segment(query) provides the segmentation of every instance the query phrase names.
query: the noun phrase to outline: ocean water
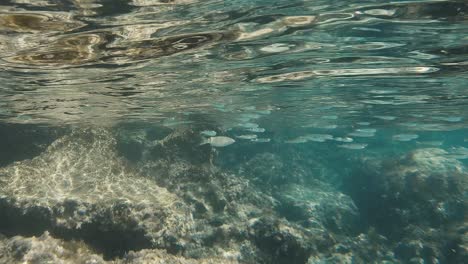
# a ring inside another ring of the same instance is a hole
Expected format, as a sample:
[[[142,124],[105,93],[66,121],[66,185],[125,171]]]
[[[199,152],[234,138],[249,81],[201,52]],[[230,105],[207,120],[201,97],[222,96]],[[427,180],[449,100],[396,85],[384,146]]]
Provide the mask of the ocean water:
[[[371,263],[468,263],[468,3],[463,0],[429,0],[411,1],[249,0],[1,0],[0,5],[0,263],[282,263],[286,264]]]

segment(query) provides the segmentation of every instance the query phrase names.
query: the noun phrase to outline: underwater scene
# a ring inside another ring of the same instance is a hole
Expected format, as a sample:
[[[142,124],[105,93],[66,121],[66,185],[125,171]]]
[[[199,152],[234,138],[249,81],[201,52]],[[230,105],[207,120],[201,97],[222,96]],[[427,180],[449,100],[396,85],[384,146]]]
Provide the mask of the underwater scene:
[[[0,0],[0,264],[18,263],[39,264],[211,264],[353,264],[366,263],[457,264],[468,263],[468,0],[341,0]]]

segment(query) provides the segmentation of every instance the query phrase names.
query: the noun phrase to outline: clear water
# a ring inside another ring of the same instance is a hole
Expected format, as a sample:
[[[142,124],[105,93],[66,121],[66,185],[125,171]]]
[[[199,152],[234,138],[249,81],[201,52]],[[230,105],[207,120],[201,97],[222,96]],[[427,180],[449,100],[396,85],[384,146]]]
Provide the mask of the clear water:
[[[0,262],[77,263],[94,260],[121,263],[230,263],[461,263],[468,261],[467,221],[468,99],[468,4],[464,1],[330,1],[106,0],[4,0],[0,2],[0,198]],[[22,242],[30,246],[15,255]]]

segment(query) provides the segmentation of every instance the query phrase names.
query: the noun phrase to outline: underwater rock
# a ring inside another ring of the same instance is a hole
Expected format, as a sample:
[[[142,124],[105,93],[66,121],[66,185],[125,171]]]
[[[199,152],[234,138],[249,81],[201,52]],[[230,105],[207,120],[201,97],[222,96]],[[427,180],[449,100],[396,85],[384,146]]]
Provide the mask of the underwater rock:
[[[436,148],[422,148],[398,158],[381,161],[374,159],[368,159],[364,161],[360,169],[351,174],[344,184],[344,189],[355,201],[364,219],[368,220],[368,225],[375,227],[378,232],[386,236],[392,241],[400,243],[395,248],[395,254],[401,259],[409,262],[414,258],[420,258],[427,263],[451,263],[450,258],[459,259],[463,250],[454,250],[451,254],[447,254],[447,246],[454,248],[460,248],[462,234],[451,231],[462,225],[466,218],[468,203],[465,198],[468,191],[467,187],[468,173],[464,165],[459,161],[452,157],[444,150]]]
[[[152,247],[171,248],[178,246],[171,242],[176,237],[185,236],[193,223],[190,211],[178,197],[159,186],[153,181],[139,175],[125,164],[125,161],[118,157],[115,151],[115,140],[104,130],[76,130],[69,135],[64,136],[53,143],[40,155],[30,160],[15,163],[0,169],[0,204],[1,210],[0,231],[8,235],[38,235],[47,230],[52,234],[70,238],[82,239],[90,243],[107,257],[120,256],[129,250]]]
[[[406,263],[418,263],[418,261],[422,263],[463,263],[467,258],[468,254],[467,239],[468,231],[467,224],[463,223],[458,225],[455,223],[443,228],[433,228],[415,225],[409,225],[404,229],[407,234],[403,240],[399,241],[393,246],[393,250],[396,257]]]
[[[81,241],[106,260],[121,261],[125,263],[158,263],[159,259],[165,263],[226,263],[240,261],[244,263],[305,263],[317,244],[328,244],[332,243],[325,229],[308,230],[302,226],[286,221],[275,209],[275,199],[251,185],[246,178],[210,165],[211,148],[204,149],[194,138],[195,132],[177,130],[153,144],[141,143],[151,151],[143,159],[129,160],[120,154],[115,134],[103,129],[75,129],[54,142],[38,156],[0,168],[0,232],[10,237],[19,235],[32,238],[48,232],[56,239]],[[192,160],[197,152],[207,155],[202,159],[198,153],[198,163]]]
[[[176,161],[181,161],[179,160],[187,161],[191,164],[197,165],[209,163],[213,154],[209,145],[199,146],[202,141],[202,137],[196,131],[189,129],[177,129],[152,146],[148,147],[148,155],[146,159],[153,160]]]
[[[308,186],[293,184],[287,185],[280,189],[274,197],[279,201],[278,209],[281,214],[285,216],[288,220],[300,223],[307,227],[320,228],[329,230],[336,233],[355,234],[360,230],[359,225],[360,220],[357,208],[350,197],[335,190],[332,187],[317,181],[316,185],[308,185]]]
[[[239,261],[222,258],[207,258],[197,259],[183,258],[185,257],[171,255],[161,250],[142,250],[137,252],[130,252],[120,261],[116,261],[116,263],[121,264],[151,264],[155,263],[168,264],[220,264],[218,263],[235,264],[240,263]]]
[[[260,185],[260,187],[267,188],[292,183],[302,183],[307,176],[308,171],[304,168],[294,163],[292,167],[289,163],[285,163],[281,156],[266,152],[267,153],[259,153],[243,164],[241,170],[252,182]]]
[[[284,157],[267,152],[251,153],[247,163],[228,169],[214,166],[212,160],[225,150],[215,150],[209,146],[200,146],[201,135],[197,130],[188,128],[162,131],[114,129],[72,129],[57,139],[34,158],[17,161],[0,168],[0,232],[9,238],[0,238],[0,259],[18,256],[19,261],[32,256],[57,262],[76,253],[78,259],[95,255],[103,263],[237,263],[258,264],[353,263],[411,263],[416,260],[431,263],[459,263],[467,256],[466,227],[462,226],[467,206],[462,194],[466,192],[466,169],[462,163],[442,150],[433,148],[417,150],[405,156],[384,161],[374,158],[361,161],[361,169],[342,183],[347,195],[341,193],[331,179],[328,183],[320,173],[324,165],[318,157],[299,153],[284,164]],[[50,247],[65,247],[64,256],[54,252]],[[136,159],[129,159],[135,152],[141,153]],[[18,249],[12,247],[12,241],[17,241]],[[52,254],[39,253],[39,248]],[[78,252],[75,247],[88,248]],[[128,144],[138,144],[133,150]],[[31,243],[38,244],[31,250]]]
[[[295,144],[283,144],[279,145],[271,144],[273,146],[267,146],[263,149],[254,145],[245,147],[240,151],[247,152],[244,148],[248,148],[248,153],[238,157],[220,156],[225,160],[232,159],[231,164],[227,165],[236,170],[258,188],[271,193],[280,191],[276,189],[284,185],[295,184],[301,184],[313,187],[318,182],[328,183],[332,186],[339,185],[342,177],[338,173],[333,165],[328,163],[336,157],[332,155],[325,156],[321,150],[311,151]],[[277,147],[281,147],[281,153],[276,152]]]
[[[208,163],[206,158],[204,163],[193,163],[190,159],[194,150],[191,146],[203,147],[193,140],[195,134],[190,131],[175,131],[164,139],[159,147],[152,150],[164,155],[149,155],[146,160],[142,160],[138,166],[143,174],[154,178],[156,182],[183,199],[185,203],[191,207],[196,227],[190,236],[192,243],[186,243],[183,248],[184,256],[195,258],[204,258],[215,255],[224,255],[234,256],[243,263],[305,263],[309,255],[315,248],[315,242],[319,241],[323,244],[331,244],[326,228],[316,228],[311,231],[304,227],[285,220],[279,220],[285,216],[276,210],[277,200],[266,193],[261,191],[254,185],[249,184],[248,176],[243,177],[215,167]],[[264,157],[271,158],[271,155],[256,156],[259,165],[270,160],[260,160]],[[339,212],[334,220],[328,218],[330,222],[345,218],[343,213]],[[323,202],[322,206],[329,206],[331,211],[337,207]],[[328,198],[332,198],[338,192],[330,192]],[[283,241],[277,241],[279,237],[283,237]]]
[[[401,227],[414,222],[431,226],[439,226],[443,223],[454,221],[460,221],[463,217],[463,213],[467,206],[462,196],[467,192],[467,172],[463,164],[441,149],[433,148],[426,148],[416,150],[398,159],[390,159],[383,162],[367,159],[361,169],[350,176],[349,181],[353,181],[353,184],[345,184],[344,188],[353,198],[362,212],[369,215],[370,221],[380,225],[389,225],[385,229],[392,233],[398,230],[401,234]]]
[[[341,237],[337,243],[333,245],[328,253],[315,255],[311,256],[306,264],[323,264],[334,263],[341,264],[364,263],[380,263],[387,264],[402,263],[396,259],[385,237],[376,234],[374,230],[371,229],[368,233],[362,233],[357,236]]]
[[[0,263],[67,263],[74,264],[85,263],[102,264],[106,263],[102,258],[102,257],[96,254],[83,243],[79,242],[58,240],[52,237],[46,232],[38,237],[32,237],[28,238],[20,236],[16,236],[8,239],[6,238],[0,239]]]
[[[216,137],[211,137],[204,139],[200,145],[208,144],[212,146],[213,147],[225,147],[234,143],[235,143],[235,140],[231,138],[223,136],[214,136]]]
[[[61,240],[53,237],[47,232],[38,237],[28,237],[16,236],[8,239],[6,238],[0,239],[0,263],[59,263],[80,264],[84,263],[101,264],[153,264],[157,263],[174,264],[215,264],[222,263],[231,264],[240,263],[237,261],[223,258],[191,259],[172,255],[163,250],[153,249],[142,250],[137,252],[131,251],[121,259],[106,261],[98,255],[83,242]]]
[[[255,244],[262,250],[265,255],[266,263],[282,263],[287,264],[302,263],[306,263],[310,255],[315,252],[320,245],[327,245],[331,243],[331,239],[320,232],[316,233],[305,229],[295,228],[290,224],[283,220],[267,217],[262,217],[252,223],[250,233],[254,238]]]
[[[2,150],[0,153],[0,166],[3,166],[13,162],[32,158],[46,149],[49,144],[50,144],[65,132],[66,128],[52,128],[32,125],[16,124],[0,124],[0,137],[5,140],[0,141],[0,149]]]

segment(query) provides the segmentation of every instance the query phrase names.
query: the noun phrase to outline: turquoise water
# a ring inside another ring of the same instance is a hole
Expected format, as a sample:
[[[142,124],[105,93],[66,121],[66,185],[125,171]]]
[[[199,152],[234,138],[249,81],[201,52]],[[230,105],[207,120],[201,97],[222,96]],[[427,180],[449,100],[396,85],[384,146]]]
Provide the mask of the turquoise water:
[[[424,263],[464,263],[468,261],[467,219],[468,105],[468,4],[464,1],[335,1],[101,0],[3,0],[0,7],[0,263]]]

